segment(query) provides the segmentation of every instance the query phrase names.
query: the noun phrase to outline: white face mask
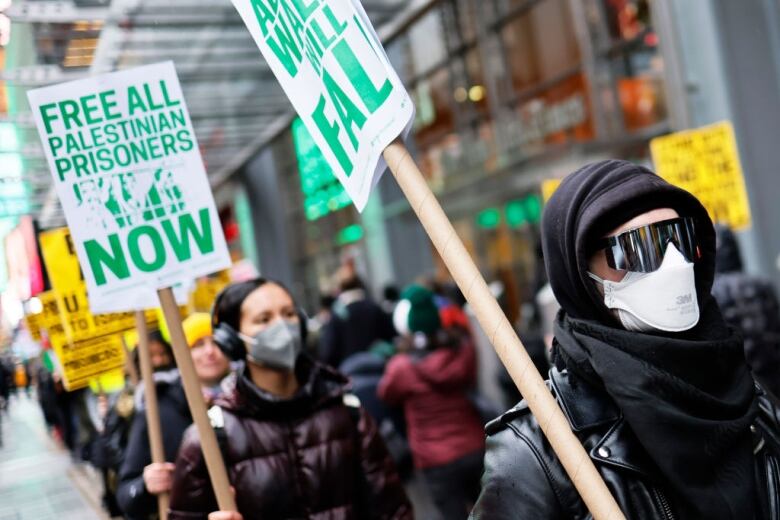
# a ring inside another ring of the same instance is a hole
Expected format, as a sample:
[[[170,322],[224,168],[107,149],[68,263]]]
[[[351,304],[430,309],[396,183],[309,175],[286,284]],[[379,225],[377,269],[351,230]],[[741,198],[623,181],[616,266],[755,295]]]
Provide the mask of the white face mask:
[[[604,304],[611,309],[616,309],[621,322],[627,330],[641,332],[658,330],[672,332],[678,332],[692,329],[699,321],[699,311],[695,281],[694,264],[687,261],[672,243],[669,243],[662,263],[658,270],[649,273],[627,272],[626,276],[619,282],[604,280],[589,272],[588,275],[604,287]]]

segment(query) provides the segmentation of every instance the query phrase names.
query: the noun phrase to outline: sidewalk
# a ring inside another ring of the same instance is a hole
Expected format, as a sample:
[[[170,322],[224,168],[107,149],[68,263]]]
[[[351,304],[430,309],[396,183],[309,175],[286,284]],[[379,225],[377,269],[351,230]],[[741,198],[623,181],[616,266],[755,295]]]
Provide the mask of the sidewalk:
[[[69,454],[48,437],[38,403],[33,399],[21,394],[11,400],[10,415],[3,414],[1,421],[3,445],[0,449],[0,520],[105,520],[106,516],[100,511],[99,500],[100,485],[86,468],[75,465],[71,462]]]

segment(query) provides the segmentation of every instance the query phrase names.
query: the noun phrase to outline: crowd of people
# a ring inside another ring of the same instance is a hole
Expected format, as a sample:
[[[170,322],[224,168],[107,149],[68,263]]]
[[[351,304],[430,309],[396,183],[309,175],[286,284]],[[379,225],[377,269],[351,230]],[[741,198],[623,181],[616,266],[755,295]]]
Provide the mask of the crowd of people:
[[[388,292],[375,302],[358,276],[341,276],[338,294],[323,297],[321,311],[311,320],[283,283],[262,277],[230,285],[217,296],[211,314],[192,314],[182,324],[239,512],[220,511],[168,339],[157,330],[148,336],[166,462],[152,462],[143,387],[129,382],[121,392],[95,396],[88,390],[64,392],[57,375],[41,367],[34,379],[46,421],[75,457],[92,463],[103,475],[106,508],[111,515],[137,520],[156,518],[159,494],[170,495],[169,519],[236,520],[298,518],[415,518],[407,486],[411,476],[420,476],[442,519],[586,519],[586,506],[524,401],[502,413],[477,386],[481,333],[455,287],[421,283]],[[777,400],[780,377],[780,311],[770,283],[743,275],[733,236],[714,227],[700,201],[641,167],[622,161],[605,161],[581,168],[565,179],[544,210],[541,241],[548,282],[537,301],[553,302],[561,309],[535,330],[518,331],[538,351],[533,359],[627,519],[770,519],[780,517],[780,414]],[[9,370],[0,367],[0,390]]]

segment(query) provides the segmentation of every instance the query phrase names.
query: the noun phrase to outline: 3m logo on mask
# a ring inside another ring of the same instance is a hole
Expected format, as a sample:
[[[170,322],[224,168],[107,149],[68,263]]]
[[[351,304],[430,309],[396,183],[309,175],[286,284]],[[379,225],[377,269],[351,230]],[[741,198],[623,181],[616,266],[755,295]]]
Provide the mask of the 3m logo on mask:
[[[677,297],[676,301],[677,305],[681,305],[680,306],[692,303],[693,299],[692,295],[690,292],[689,294]]]

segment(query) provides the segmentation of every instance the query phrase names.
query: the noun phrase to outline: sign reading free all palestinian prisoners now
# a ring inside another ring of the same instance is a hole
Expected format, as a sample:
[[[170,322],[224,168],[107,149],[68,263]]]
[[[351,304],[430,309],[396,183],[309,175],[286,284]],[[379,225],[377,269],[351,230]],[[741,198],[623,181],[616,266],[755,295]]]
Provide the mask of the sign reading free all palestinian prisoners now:
[[[28,96],[60,200],[68,222],[89,293],[90,309],[96,314],[148,308],[155,289],[171,286],[229,267],[230,259],[193,129],[173,64],[166,62],[29,91]]]
[[[371,190],[385,169],[381,151],[396,138],[409,129],[414,116],[413,103],[389,61],[360,3],[355,0],[232,0],[263,55],[316,143],[358,209],[364,208]]]

